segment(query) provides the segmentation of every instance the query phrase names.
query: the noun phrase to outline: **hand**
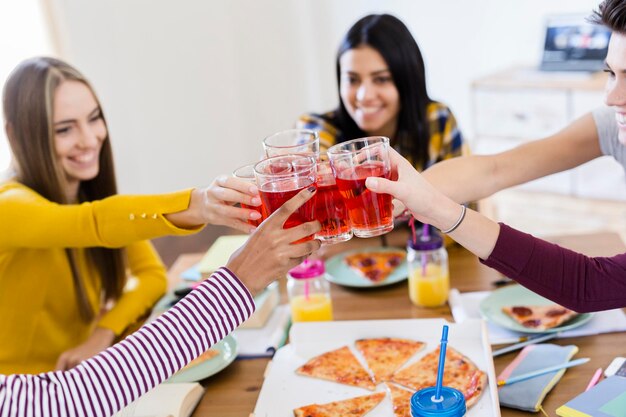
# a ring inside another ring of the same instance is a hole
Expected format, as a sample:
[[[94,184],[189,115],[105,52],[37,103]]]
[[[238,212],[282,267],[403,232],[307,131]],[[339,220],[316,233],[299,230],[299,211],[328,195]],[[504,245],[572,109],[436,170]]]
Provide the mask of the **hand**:
[[[424,223],[431,224],[437,227],[447,227],[449,223],[448,212],[452,213],[452,223],[456,218],[454,214],[458,214],[458,205],[437,190],[415,170],[409,162],[393,149],[389,149],[389,154],[393,181],[380,178],[371,177],[366,180],[366,187],[374,192],[390,194],[408,209],[416,219]],[[394,200],[394,208],[399,205]]]
[[[245,221],[249,219],[256,220],[262,218],[259,211],[235,207],[233,206],[238,203],[256,207],[262,204],[255,184],[236,178],[225,176],[219,176],[206,188],[199,188],[192,191],[190,202],[188,209],[177,213],[167,214],[166,218],[175,225],[182,228],[192,228],[206,224],[223,225],[248,233],[256,229]]]
[[[313,240],[297,244],[291,243],[314,234],[322,230],[319,221],[308,222],[289,229],[282,229],[287,218],[315,194],[315,190],[309,188],[302,191],[288,201],[261,224],[244,245],[233,254],[226,266],[237,275],[250,291],[254,294],[263,289],[274,280],[285,275],[288,270],[298,265],[309,255],[320,248],[321,244],[320,240]]]
[[[115,338],[115,334],[112,330],[98,327],[94,331],[90,337],[84,343],[62,353],[58,359],[54,370],[68,370],[74,367],[84,360],[94,356],[103,350],[111,346]]]

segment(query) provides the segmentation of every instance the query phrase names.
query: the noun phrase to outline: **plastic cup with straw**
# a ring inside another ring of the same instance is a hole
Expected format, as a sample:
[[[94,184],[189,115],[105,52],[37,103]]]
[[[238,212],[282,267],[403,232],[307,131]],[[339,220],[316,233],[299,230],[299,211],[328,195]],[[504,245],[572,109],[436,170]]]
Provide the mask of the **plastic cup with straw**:
[[[466,413],[466,405],[464,395],[459,391],[453,388],[443,386],[443,382],[448,334],[448,325],[443,325],[437,377],[436,386],[422,389],[413,394],[410,401],[411,417],[463,417]]]

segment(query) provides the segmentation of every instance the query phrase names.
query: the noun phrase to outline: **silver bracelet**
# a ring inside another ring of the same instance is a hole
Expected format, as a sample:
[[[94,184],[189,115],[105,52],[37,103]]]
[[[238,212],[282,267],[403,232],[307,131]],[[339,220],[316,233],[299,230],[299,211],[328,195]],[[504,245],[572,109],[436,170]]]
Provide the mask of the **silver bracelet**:
[[[448,234],[452,232],[457,229],[464,219],[466,212],[466,207],[465,205],[461,205],[462,209],[461,213],[459,217],[455,223],[448,229],[445,230],[441,230],[441,233],[446,234]]]

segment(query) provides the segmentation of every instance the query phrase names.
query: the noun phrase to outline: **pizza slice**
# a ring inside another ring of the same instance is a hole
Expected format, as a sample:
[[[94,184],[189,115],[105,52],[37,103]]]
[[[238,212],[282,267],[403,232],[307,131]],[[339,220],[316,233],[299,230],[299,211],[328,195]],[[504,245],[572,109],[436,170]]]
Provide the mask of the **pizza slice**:
[[[486,374],[482,371],[469,359],[451,347],[447,347],[444,371],[443,385],[454,388],[462,392],[465,398],[468,409],[477,402],[485,388],[487,379]],[[437,349],[429,353],[413,364],[396,372],[392,376],[391,381],[418,391],[423,388],[435,386],[436,384],[439,355],[439,347]]]
[[[398,387],[394,384],[388,384],[387,385],[389,389],[391,395],[394,414],[397,417],[411,417],[410,402],[412,396],[415,391],[409,391],[403,388]]]
[[[552,305],[535,306],[519,305],[501,308],[503,312],[512,318],[521,325],[527,328],[537,330],[547,330],[558,326],[578,315],[576,312],[556,304],[550,304]]]
[[[295,417],[357,417],[364,416],[381,402],[386,395],[383,391],[378,393],[372,394],[324,404],[313,404],[301,407],[293,410]]]
[[[395,338],[358,339],[355,344],[357,349],[361,352],[374,376],[376,382],[378,383],[389,380],[392,374],[398,369],[411,357],[425,346],[425,343],[412,340]]]
[[[190,368],[211,359],[220,354],[220,351],[216,349],[209,349],[203,353],[199,356],[191,361],[179,371],[179,372]]]
[[[361,276],[374,283],[382,282],[402,263],[406,256],[404,251],[398,250],[396,251],[387,251],[360,253],[351,254],[346,256],[344,260],[349,267]]]
[[[360,387],[374,391],[376,387],[373,379],[366,370],[360,363],[348,347],[344,347],[324,353],[311,359],[296,370],[296,374],[328,380],[344,384]]]

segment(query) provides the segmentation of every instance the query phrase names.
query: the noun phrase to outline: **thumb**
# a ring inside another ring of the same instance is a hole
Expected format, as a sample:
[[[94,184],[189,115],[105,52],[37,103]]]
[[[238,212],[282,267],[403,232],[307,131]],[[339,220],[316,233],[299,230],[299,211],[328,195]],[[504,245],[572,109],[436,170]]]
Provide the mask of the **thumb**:
[[[397,181],[393,181],[383,178],[374,177],[370,177],[366,179],[365,185],[368,189],[374,192],[380,193],[389,194],[398,199],[400,199],[397,195],[401,192],[401,188]]]

